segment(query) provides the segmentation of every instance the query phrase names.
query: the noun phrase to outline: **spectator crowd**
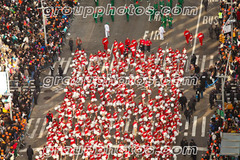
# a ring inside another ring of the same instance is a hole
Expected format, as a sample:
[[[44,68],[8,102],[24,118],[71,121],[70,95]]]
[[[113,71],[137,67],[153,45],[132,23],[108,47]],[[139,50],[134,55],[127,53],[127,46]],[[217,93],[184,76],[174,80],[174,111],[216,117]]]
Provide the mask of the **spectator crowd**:
[[[12,97],[13,101],[11,106],[12,110],[12,120],[9,112],[10,108],[9,103],[2,102],[2,99],[6,99],[9,97],[5,95],[1,95],[1,108],[0,112],[1,118],[0,122],[1,126],[1,159],[9,159],[10,153],[12,153],[20,142],[20,138],[24,133],[25,127],[32,109],[32,97],[34,97],[40,92],[39,87],[40,83],[39,76],[41,69],[45,68],[51,63],[57,60],[61,53],[61,48],[68,28],[70,24],[71,15],[67,16],[59,12],[59,14],[46,19],[46,28],[47,44],[45,44],[44,37],[42,13],[40,0],[21,0],[17,1],[13,0],[2,0],[0,3],[0,22],[1,20],[0,29],[0,71],[8,71],[11,85],[19,87],[19,90],[15,90]],[[65,6],[68,1],[60,1],[48,0],[43,2],[43,6]],[[26,90],[22,89],[23,85],[30,82],[30,80],[34,80],[37,91],[31,92],[30,88]],[[15,151],[15,156],[17,156],[17,152]],[[72,2],[71,5],[75,5]]]

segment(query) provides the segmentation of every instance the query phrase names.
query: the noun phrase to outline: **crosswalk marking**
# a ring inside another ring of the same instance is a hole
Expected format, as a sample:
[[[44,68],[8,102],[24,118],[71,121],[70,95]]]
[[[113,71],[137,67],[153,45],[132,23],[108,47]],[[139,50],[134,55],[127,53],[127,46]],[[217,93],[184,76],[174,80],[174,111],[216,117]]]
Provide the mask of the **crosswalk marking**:
[[[189,127],[189,123],[187,119],[185,125],[185,130],[187,131]],[[188,136],[188,132],[184,132],[184,136]]]
[[[203,55],[202,64],[201,66],[201,70],[199,71],[203,72],[205,68],[206,55]]]
[[[197,122],[197,116],[194,116],[193,124],[192,131],[192,137],[195,137],[196,136],[196,132]]]
[[[41,118],[38,118],[34,129],[30,137],[31,139],[35,137],[34,136],[38,128]]]
[[[213,60],[214,56],[212,54],[210,57],[210,62],[209,67],[213,65]]]
[[[159,30],[155,31],[154,40],[159,40],[159,31],[157,31]]]
[[[60,62],[60,65],[63,66],[63,63],[66,62],[64,57],[63,57]]]
[[[203,116],[202,123],[202,130],[201,137],[205,137],[205,133],[206,123],[206,116]]]
[[[67,72],[71,61],[72,57],[69,57],[64,70],[63,74],[65,75]]]
[[[29,129],[30,127],[32,122],[34,119],[35,118],[31,118],[28,122],[27,127],[29,131]]]
[[[38,138],[42,138],[44,131],[46,127],[46,120],[44,120],[44,122],[40,131]]]
[[[199,55],[196,55],[196,65],[198,65],[199,57]]]

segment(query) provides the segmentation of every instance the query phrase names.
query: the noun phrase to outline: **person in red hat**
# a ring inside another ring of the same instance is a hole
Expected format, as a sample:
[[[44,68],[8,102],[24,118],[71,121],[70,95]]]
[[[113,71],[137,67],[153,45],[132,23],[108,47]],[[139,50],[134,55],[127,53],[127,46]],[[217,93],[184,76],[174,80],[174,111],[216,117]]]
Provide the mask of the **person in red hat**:
[[[204,35],[202,32],[200,32],[197,37],[198,37],[199,41],[202,47],[203,43]]]
[[[189,30],[186,29],[184,32],[184,35],[186,39],[187,44],[189,44],[189,40],[190,34]]]
[[[102,44],[104,45],[104,50],[107,50],[108,48],[109,41],[108,40],[105,36],[102,40]]]

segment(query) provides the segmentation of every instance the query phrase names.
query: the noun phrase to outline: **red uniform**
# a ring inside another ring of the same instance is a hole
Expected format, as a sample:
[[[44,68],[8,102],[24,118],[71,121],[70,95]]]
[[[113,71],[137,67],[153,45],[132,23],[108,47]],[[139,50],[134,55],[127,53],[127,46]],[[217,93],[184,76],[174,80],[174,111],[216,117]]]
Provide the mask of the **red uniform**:
[[[107,37],[103,38],[102,43],[104,46],[104,50],[107,50],[108,49],[108,45],[109,43],[107,38],[105,38]]]
[[[199,33],[197,37],[199,38],[199,41],[201,45],[202,46],[204,35],[203,33]]]
[[[190,32],[187,30],[185,30],[184,33],[184,35],[186,39],[187,45],[189,42]]]
[[[126,48],[127,47],[129,46],[131,41],[129,41],[131,40],[127,38],[125,41]]]
[[[118,46],[119,50],[120,48],[121,55],[123,55],[124,49],[124,45],[121,41]]]

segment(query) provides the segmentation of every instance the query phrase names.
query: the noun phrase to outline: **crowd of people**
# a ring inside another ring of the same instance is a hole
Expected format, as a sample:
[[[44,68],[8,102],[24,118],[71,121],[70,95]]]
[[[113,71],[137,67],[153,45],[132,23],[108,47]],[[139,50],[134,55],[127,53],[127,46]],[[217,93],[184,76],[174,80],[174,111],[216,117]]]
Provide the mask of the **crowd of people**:
[[[54,159],[66,157],[76,158],[76,156],[80,156],[84,159],[108,159],[110,155],[114,160],[123,157],[126,159],[136,159],[140,157],[160,157],[167,159],[172,158],[171,149],[172,144],[176,141],[176,137],[179,133],[179,126],[182,126],[178,99],[183,95],[179,88],[183,78],[184,68],[187,58],[186,48],[181,51],[170,48],[165,52],[160,46],[157,53],[148,55],[136,47],[127,53],[121,52],[120,43],[115,40],[113,49],[117,51],[111,68],[110,65],[110,50],[100,51],[96,54],[91,54],[88,62],[87,55],[84,50],[76,50],[74,57],[72,77],[69,84],[65,90],[66,94],[63,103],[55,108],[59,114],[57,119],[53,119],[49,124],[47,128],[47,143],[36,158],[40,160],[50,155]],[[140,154],[137,153],[142,146],[145,151],[149,148],[154,147],[158,154],[151,155],[151,153],[145,152]],[[82,155],[75,155],[76,147],[82,147],[83,151]],[[109,155],[104,149],[117,148],[116,152]],[[101,65],[106,67],[102,70],[99,69]],[[127,149],[126,146],[130,146],[131,150]],[[162,64],[164,59],[167,64]],[[128,132],[124,129],[129,127]],[[166,54],[165,60],[162,56]],[[130,46],[123,45],[127,48]]]
[[[223,107],[220,103],[217,108],[217,100],[222,99],[215,93],[221,93],[221,78],[216,82],[215,87],[211,92],[209,98],[210,106],[211,108],[215,106],[219,112],[214,114],[211,119],[210,130],[208,145],[208,151],[202,156],[202,160],[217,159],[233,158],[235,157],[220,155],[221,143],[221,132],[230,133],[240,133],[240,90],[239,86],[240,74],[240,25],[240,0],[234,2],[233,7],[231,4],[224,1],[220,1],[219,22],[222,30],[221,32],[225,37],[224,41],[220,41],[220,45],[219,50],[220,60],[216,62],[212,69],[215,73],[215,75],[225,75],[225,71],[228,77],[226,78],[224,91],[225,97],[225,103]],[[237,20],[233,24],[233,33],[231,36],[231,32],[224,33],[223,27],[228,21],[232,14],[232,18]],[[226,70],[228,59],[229,57],[229,64],[227,70]],[[232,84],[234,84],[235,88],[231,88]],[[224,114],[220,114],[223,110]],[[230,101],[226,98],[229,97]],[[230,94],[229,96],[226,94]]]
[[[12,99],[12,119],[10,118],[9,107],[9,103],[2,103],[2,99],[6,99],[9,97],[4,94],[1,98],[1,159],[9,159],[11,151],[15,150],[19,142],[19,138],[24,134],[24,130],[31,111],[32,101],[32,97],[35,97],[40,91],[40,82],[39,78],[40,70],[46,68],[51,63],[57,60],[61,53],[61,47],[63,43],[63,39],[67,31],[67,30],[71,16],[62,15],[60,11],[58,15],[49,17],[46,22],[47,45],[45,46],[42,15],[41,5],[41,1],[30,0],[18,1],[1,0],[0,3],[1,7],[0,8],[1,21],[0,28],[1,35],[0,40],[0,71],[8,71],[11,85],[21,89],[14,91]],[[44,1],[43,6],[63,6],[67,5],[65,1],[60,1],[56,2],[52,0]],[[30,82],[30,80],[34,80],[37,91],[31,92],[30,87],[27,91],[22,89],[23,85]],[[35,99],[35,104],[37,104],[37,99]]]

